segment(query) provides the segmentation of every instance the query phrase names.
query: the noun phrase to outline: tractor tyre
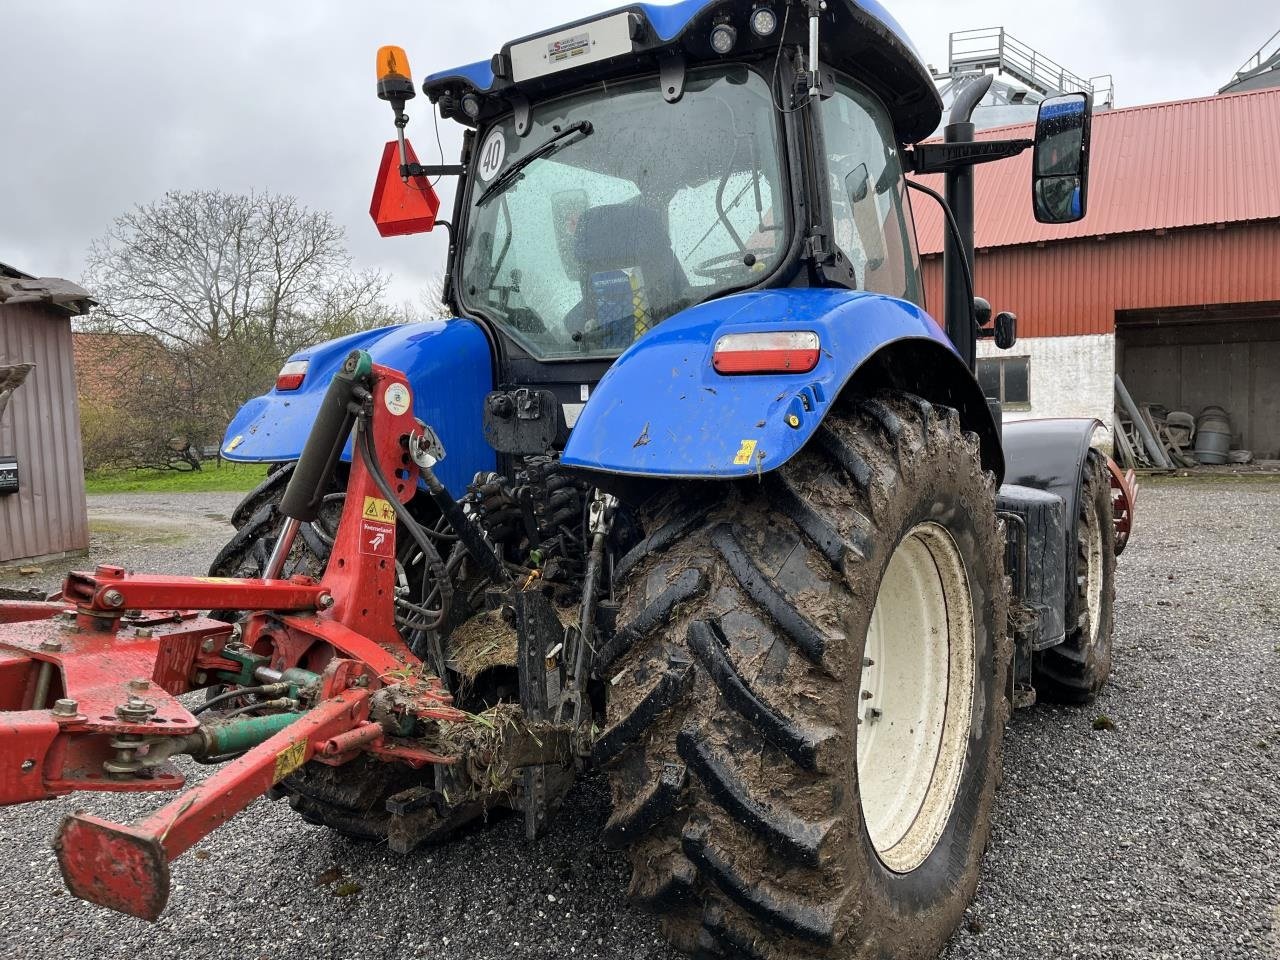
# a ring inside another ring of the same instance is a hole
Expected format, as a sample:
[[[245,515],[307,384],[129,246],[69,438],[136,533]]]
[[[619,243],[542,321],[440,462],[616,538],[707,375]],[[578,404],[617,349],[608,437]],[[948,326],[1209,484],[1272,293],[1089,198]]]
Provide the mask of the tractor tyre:
[[[1009,706],[1006,689],[1010,657],[1003,539],[995,509],[995,479],[980,463],[978,436],[963,431],[957,412],[897,391],[841,402],[801,453],[772,475],[717,487],[713,504],[690,507],[690,489],[671,487],[642,511],[647,536],[614,569],[621,607],[620,629],[599,655],[598,671],[608,691],[606,726],[594,745],[594,759],[609,771],[614,807],[603,838],[630,853],[632,898],[663,915],[663,930],[677,947],[711,958],[914,958],[936,955],[956,928],[974,892],[989,834]]]
[[[237,530],[243,527],[258,511],[266,503],[278,503],[292,475],[296,462],[286,462],[272,465],[268,470],[266,478],[243,498],[231,515],[230,521]]]
[[[1091,449],[1084,468],[1075,535],[1077,575],[1074,583],[1069,585],[1066,601],[1066,639],[1062,644],[1044,651],[1037,659],[1033,683],[1039,697],[1056,703],[1081,704],[1091,701],[1100,691],[1111,671],[1114,624],[1115,575],[1116,558],[1110,480],[1103,453]]]
[[[279,508],[294,466],[290,463],[272,472],[263,483],[246,495],[233,512],[231,519],[236,531],[210,564],[209,576],[258,578],[264,571],[273,546],[285,519]],[[302,524],[284,569],[284,576],[299,574],[318,578],[322,575],[341,513],[343,501],[342,488],[335,482],[316,522]]]

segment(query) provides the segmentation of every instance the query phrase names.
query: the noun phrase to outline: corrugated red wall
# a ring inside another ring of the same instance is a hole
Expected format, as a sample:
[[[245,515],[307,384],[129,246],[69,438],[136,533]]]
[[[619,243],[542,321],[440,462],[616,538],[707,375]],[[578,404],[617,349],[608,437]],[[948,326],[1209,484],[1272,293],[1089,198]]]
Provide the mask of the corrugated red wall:
[[[1035,223],[1030,200],[1032,152],[1028,151],[1013,159],[978,166],[975,173],[976,244],[981,247],[1012,246],[1037,242],[1216,224],[1264,221],[1280,217],[1280,178],[1276,171],[1276,157],[1280,155],[1280,87],[1237,94],[1095,112],[1090,159],[1088,214],[1082,221],[1062,226]],[[938,205],[919,196],[913,198],[920,251],[934,253],[942,250],[944,222]],[[1033,137],[1034,124],[983,130],[977,139]],[[939,192],[943,189],[942,176],[920,178]]]
[[[0,363],[35,363],[25,383],[14,393],[0,421],[0,453],[18,457],[21,489],[17,494],[0,496],[0,562],[87,549],[89,538],[70,318],[64,310],[42,304],[12,304],[0,306]]]
[[[1222,229],[1200,228],[1168,231],[1163,237],[1148,233],[991,249],[976,255],[976,293],[990,301],[996,311],[1008,310],[1018,314],[1020,337],[1112,333],[1117,310],[1241,303],[1280,300],[1280,220],[1266,223],[1228,225]],[[942,320],[942,257],[934,255],[924,259],[925,290],[930,313]]]

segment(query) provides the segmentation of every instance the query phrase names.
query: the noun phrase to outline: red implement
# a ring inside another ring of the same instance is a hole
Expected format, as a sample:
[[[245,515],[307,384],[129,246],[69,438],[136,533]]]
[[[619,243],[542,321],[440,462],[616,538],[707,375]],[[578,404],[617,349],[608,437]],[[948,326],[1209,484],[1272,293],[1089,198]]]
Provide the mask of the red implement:
[[[65,820],[56,843],[64,880],[75,895],[145,919],[157,918],[168,896],[170,861],[311,759],[341,765],[363,752],[416,767],[459,759],[433,753],[412,739],[391,739],[369,718],[372,698],[386,696],[390,730],[412,729],[416,722],[465,720],[439,679],[422,675],[421,663],[401,640],[394,619],[397,506],[388,501],[359,455],[351,466],[345,506],[327,569],[319,582],[299,576],[286,580],[228,579],[137,574],[109,564],[68,577],[58,602],[0,603],[0,806],[85,791],[180,790],[185,780],[168,757],[200,751],[210,731],[176,697],[235,675],[243,686],[246,672],[273,682],[295,667],[322,678],[302,695],[310,708],[278,732],[262,727],[261,742],[155,813],[128,827],[79,812]],[[393,496],[406,503],[417,490],[419,471],[406,452],[417,425],[404,375],[375,365],[369,386],[371,440]],[[255,611],[236,626],[198,614],[207,609]]]
[[[1135,472],[1131,469],[1124,473],[1114,460],[1107,458],[1112,493],[1114,529],[1115,533],[1115,553],[1118,557],[1124,550],[1131,534],[1138,491],[1138,484]]]

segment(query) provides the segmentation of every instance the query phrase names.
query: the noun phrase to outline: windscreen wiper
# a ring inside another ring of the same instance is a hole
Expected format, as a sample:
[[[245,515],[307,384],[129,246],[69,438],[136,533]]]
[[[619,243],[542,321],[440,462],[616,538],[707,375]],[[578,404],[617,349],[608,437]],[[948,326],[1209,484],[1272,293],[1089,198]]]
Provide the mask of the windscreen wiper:
[[[549,156],[573,142],[577,142],[593,134],[594,130],[593,125],[588,121],[579,121],[565,127],[540,145],[516,161],[494,180],[490,186],[482,192],[476,202],[477,207],[483,206],[522,176],[522,171],[538,159]]]

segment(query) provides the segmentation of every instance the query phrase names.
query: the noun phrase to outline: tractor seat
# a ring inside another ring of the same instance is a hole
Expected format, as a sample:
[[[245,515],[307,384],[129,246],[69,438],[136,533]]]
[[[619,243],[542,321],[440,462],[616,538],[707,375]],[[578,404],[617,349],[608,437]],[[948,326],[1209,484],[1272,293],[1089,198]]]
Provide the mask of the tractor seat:
[[[662,213],[633,202],[590,208],[582,214],[573,238],[573,255],[579,267],[584,299],[566,316],[566,324],[573,333],[581,333],[591,347],[623,348],[683,306],[688,294],[688,281],[676,258]]]

